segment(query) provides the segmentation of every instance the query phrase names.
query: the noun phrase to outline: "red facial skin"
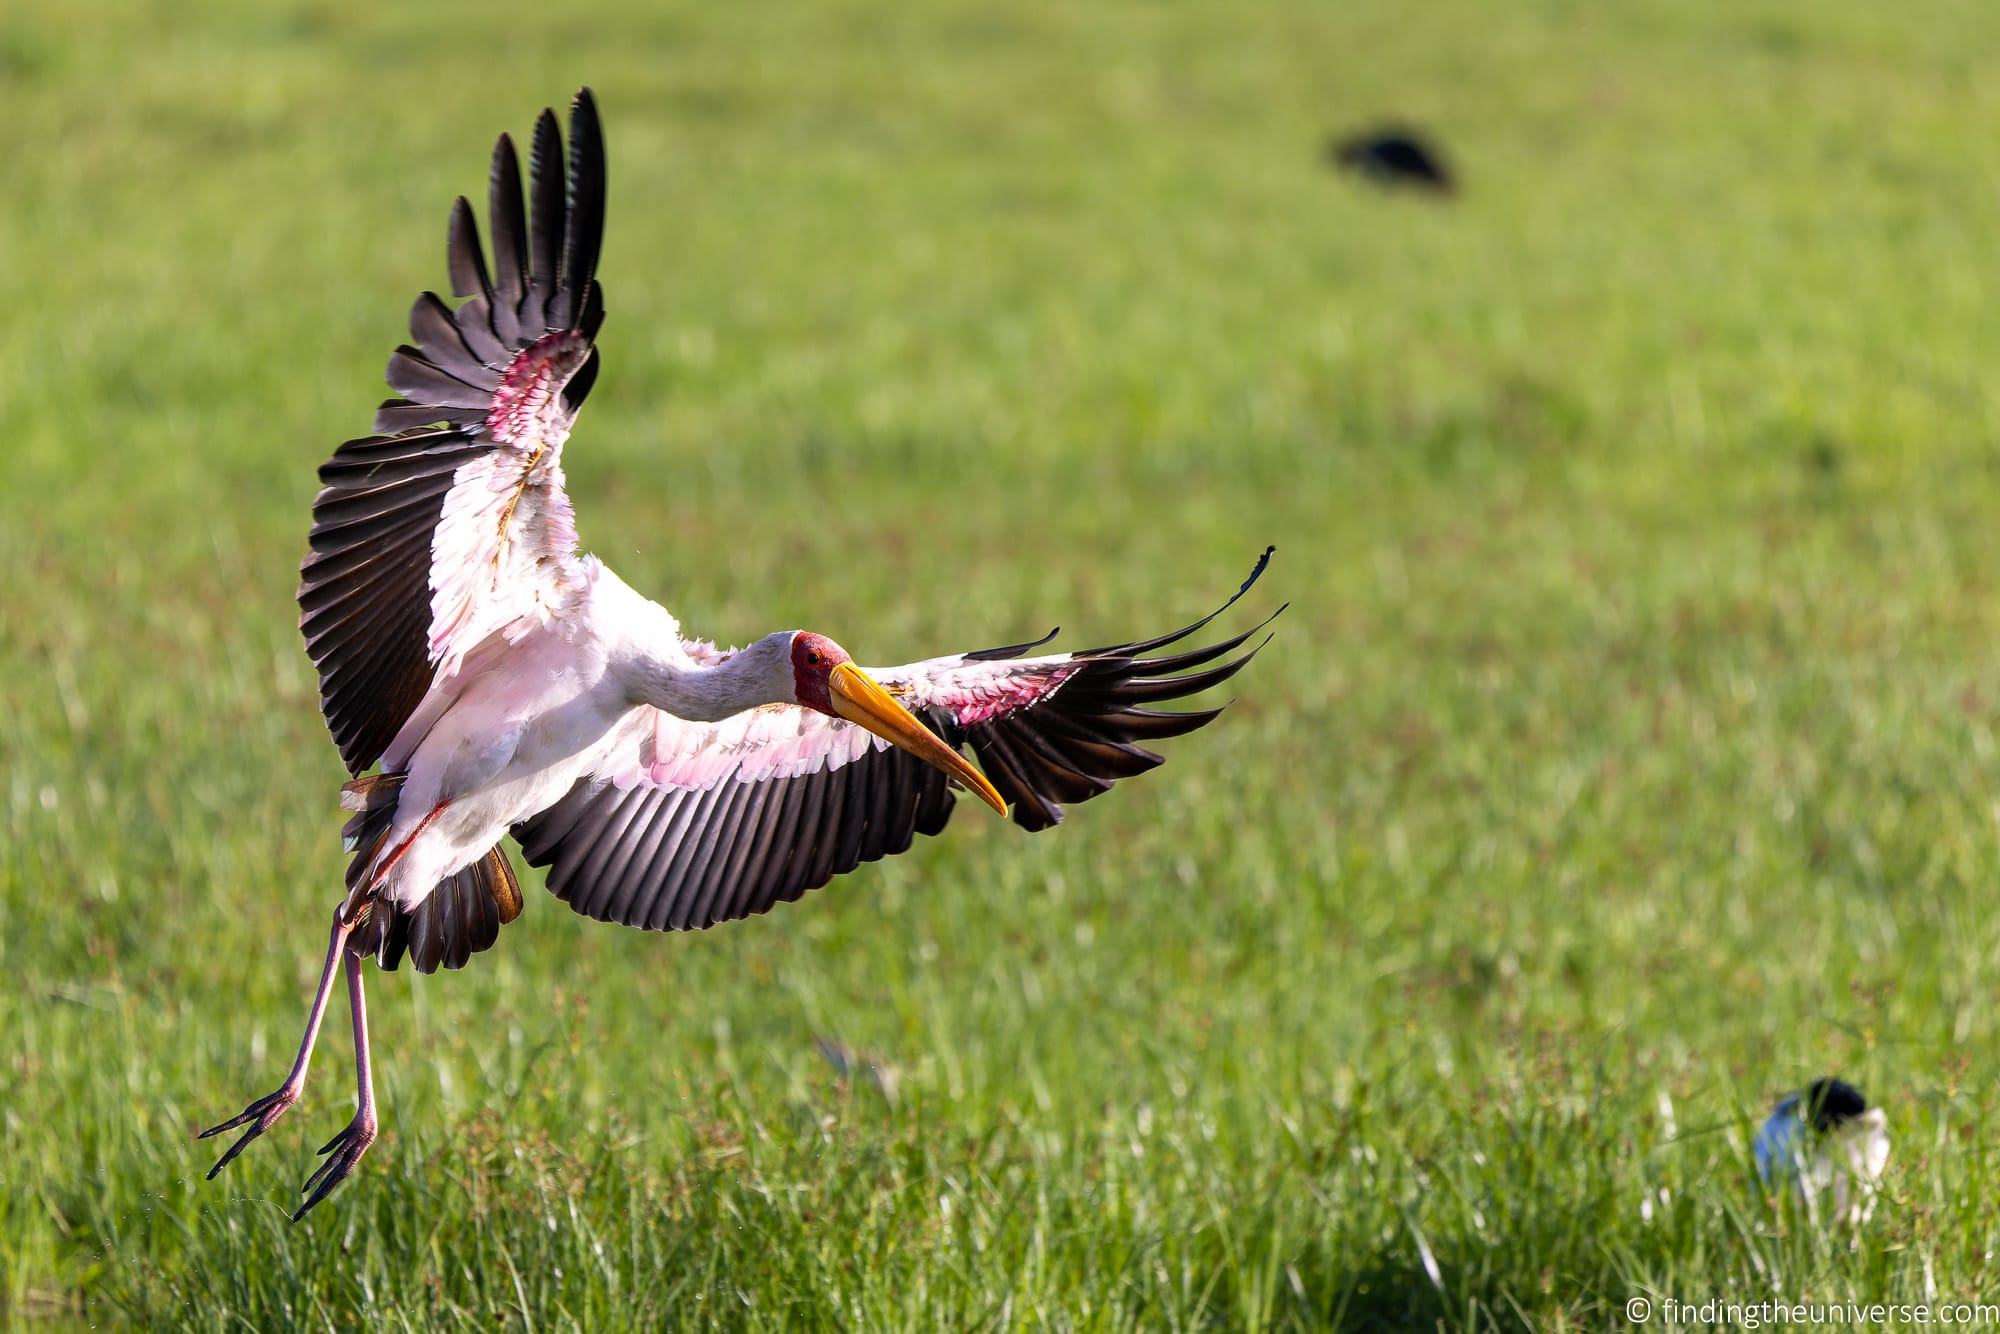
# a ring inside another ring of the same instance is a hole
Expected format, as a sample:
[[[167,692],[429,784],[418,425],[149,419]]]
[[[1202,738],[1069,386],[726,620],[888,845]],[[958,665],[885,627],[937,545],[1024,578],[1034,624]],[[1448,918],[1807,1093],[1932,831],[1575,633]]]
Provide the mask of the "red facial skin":
[[[830,716],[838,716],[832,707],[828,684],[831,671],[837,665],[851,661],[850,655],[827,637],[810,632],[800,631],[794,637],[791,650],[797,703]]]

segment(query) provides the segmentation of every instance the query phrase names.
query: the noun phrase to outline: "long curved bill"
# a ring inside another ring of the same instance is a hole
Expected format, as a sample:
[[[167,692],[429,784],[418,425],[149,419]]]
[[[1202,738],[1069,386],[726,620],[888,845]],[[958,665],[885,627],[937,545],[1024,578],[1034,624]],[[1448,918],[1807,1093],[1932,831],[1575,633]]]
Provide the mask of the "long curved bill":
[[[834,712],[945,772],[973,791],[997,812],[1005,816],[1007,805],[997,790],[960,752],[945,743],[879,685],[851,663],[840,663],[832,669],[827,683]]]

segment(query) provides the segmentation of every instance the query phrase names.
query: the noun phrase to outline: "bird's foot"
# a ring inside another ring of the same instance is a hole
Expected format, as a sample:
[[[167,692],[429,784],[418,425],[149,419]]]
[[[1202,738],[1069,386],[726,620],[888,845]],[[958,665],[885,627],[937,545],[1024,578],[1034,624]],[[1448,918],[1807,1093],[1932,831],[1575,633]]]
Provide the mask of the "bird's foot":
[[[302,1081],[288,1081],[279,1089],[252,1102],[240,1113],[224,1122],[199,1132],[198,1138],[206,1139],[247,1124],[249,1128],[223,1154],[205,1176],[211,1181],[252,1141],[264,1133],[296,1102],[302,1091]]]
[[[318,1152],[327,1159],[311,1174],[300,1190],[308,1197],[291,1217],[295,1223],[325,1198],[354,1171],[360,1160],[377,1138],[378,1124],[372,1111],[362,1110]]]

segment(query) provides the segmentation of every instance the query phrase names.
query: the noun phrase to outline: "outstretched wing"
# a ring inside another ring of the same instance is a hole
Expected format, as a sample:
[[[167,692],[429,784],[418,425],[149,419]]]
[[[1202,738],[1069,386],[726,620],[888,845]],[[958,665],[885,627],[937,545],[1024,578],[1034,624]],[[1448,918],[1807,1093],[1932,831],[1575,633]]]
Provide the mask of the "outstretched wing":
[[[954,799],[942,772],[847,722],[795,706],[770,706],[712,724],[689,723],[644,706],[627,715],[609,759],[554,806],[513,829],[531,866],[550,866],[549,889],[588,917],[654,929],[697,929],[766,911],[866,862],[906,851],[916,834],[937,835],[949,819]],[[1087,800],[1163,761],[1140,742],[1189,733],[1222,711],[1165,712],[1148,706],[1198,693],[1231,678],[1258,650],[1209,666],[1244,644],[1255,629],[1188,652],[1148,657],[1201,629],[1252,585],[1269,559],[1269,551],[1225,608],[1167,636],[1078,653],[1022,656],[1045,640],[869,672],[954,746],[970,746],[987,776],[1010,802],[1015,823],[1034,831],[1061,821],[1064,806]]]
[[[567,170],[555,115],[546,109],[537,122],[530,160],[532,193],[525,201],[514,143],[503,133],[493,152],[489,194],[494,264],[489,269],[471,207],[462,196],[454,205],[448,231],[449,273],[457,309],[426,291],[411,308],[411,338],[389,360],[386,379],[399,394],[377,410],[374,435],[347,442],[324,464],[299,594],[302,632],[320,677],[322,712],[351,773],[374,764],[434,682],[453,675],[465,654],[493,634],[563,614],[582,586],[572,514],[560,465],[561,447],[599,368],[594,338],[605,313],[595,271],[602,238],[606,184],[602,135],[592,94],[584,88],[572,102]]]

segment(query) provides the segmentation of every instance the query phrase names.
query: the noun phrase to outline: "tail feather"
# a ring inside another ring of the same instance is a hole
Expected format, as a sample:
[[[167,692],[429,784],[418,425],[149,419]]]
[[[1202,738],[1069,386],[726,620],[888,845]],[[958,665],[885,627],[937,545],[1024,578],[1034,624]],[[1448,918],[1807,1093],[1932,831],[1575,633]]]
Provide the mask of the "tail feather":
[[[403,774],[385,774],[356,779],[343,786],[341,805],[354,813],[343,828],[343,842],[351,855],[346,878],[349,899],[345,910],[357,922],[348,947],[361,956],[373,955],[382,969],[395,970],[406,955],[419,972],[429,974],[441,967],[457,969],[496,942],[500,927],[517,918],[524,901],[511,866],[499,845],[443,880],[411,910],[373,896],[368,878],[393,822]]]

